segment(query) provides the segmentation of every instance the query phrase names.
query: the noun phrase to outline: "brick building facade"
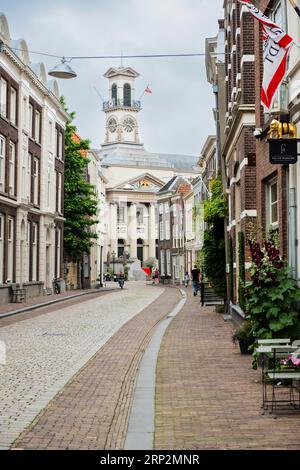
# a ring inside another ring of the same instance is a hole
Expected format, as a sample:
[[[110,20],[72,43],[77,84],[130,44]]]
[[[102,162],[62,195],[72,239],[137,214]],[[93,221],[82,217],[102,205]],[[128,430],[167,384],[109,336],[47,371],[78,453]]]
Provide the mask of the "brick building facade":
[[[231,311],[242,314],[239,304],[239,287],[246,265],[240,265],[241,254],[245,254],[246,262],[249,254],[247,244],[243,244],[243,239],[247,240],[250,222],[255,222],[257,214],[256,207],[256,145],[253,133],[255,126],[255,69],[254,46],[254,21],[248,10],[236,0],[226,0],[224,4],[225,52],[226,87],[224,99],[226,104],[225,125],[225,134],[222,149],[223,167],[225,172],[226,192],[228,196],[227,256],[228,296],[231,302]]]

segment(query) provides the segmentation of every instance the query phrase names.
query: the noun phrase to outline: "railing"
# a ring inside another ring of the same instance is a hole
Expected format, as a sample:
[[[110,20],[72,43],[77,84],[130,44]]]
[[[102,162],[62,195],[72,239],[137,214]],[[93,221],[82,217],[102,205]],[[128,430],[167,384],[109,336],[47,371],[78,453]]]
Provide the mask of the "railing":
[[[133,109],[140,110],[141,108],[141,101],[137,100],[125,101],[121,99],[111,99],[111,100],[103,102],[103,111],[104,111],[119,107],[125,107]]]

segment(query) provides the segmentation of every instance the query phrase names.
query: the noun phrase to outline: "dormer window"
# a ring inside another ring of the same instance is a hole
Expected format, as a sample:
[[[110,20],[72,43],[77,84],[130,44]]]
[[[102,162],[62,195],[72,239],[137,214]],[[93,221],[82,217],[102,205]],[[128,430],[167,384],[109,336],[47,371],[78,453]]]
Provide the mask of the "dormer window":
[[[115,105],[117,105],[117,85],[114,83],[112,86],[111,92],[112,94],[112,100],[113,100]]]
[[[131,88],[130,84],[126,83],[124,86],[123,92],[124,100],[124,106],[131,106]]]

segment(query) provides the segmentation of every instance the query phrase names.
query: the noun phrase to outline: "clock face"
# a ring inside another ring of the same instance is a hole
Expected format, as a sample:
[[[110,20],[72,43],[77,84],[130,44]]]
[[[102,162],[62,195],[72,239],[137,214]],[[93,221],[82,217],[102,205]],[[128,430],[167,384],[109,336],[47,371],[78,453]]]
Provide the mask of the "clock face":
[[[132,132],[135,126],[135,123],[133,119],[129,117],[127,118],[125,118],[123,122],[123,127],[126,132]]]
[[[116,131],[117,127],[117,122],[115,118],[111,118],[108,122],[108,128],[111,133],[114,133]]]

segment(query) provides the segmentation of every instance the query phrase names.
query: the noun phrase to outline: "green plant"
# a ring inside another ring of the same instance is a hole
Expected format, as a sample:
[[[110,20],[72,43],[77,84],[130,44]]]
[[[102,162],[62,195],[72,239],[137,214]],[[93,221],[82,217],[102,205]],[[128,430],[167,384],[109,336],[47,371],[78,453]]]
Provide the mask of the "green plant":
[[[64,215],[65,219],[64,228],[64,250],[68,259],[79,261],[84,252],[89,253],[94,240],[97,238],[97,234],[92,230],[94,225],[97,223],[96,217],[98,208],[98,202],[95,191],[95,187],[88,182],[86,176],[87,168],[89,161],[86,154],[89,148],[89,141],[84,139],[79,139],[73,138],[77,131],[76,126],[71,125],[76,113],[70,113],[71,119],[66,125],[65,138],[65,155],[64,186]],[[61,101],[66,111],[67,110],[64,98],[62,96]]]
[[[153,269],[153,268],[158,266],[158,262],[156,258],[152,257],[148,258],[148,259],[144,261],[143,266],[144,264],[144,267],[148,268]]]
[[[238,232],[238,244],[239,266],[239,277],[238,281],[239,285],[238,291],[239,289],[239,304],[243,311],[244,309],[245,311],[245,298],[244,294],[245,286],[245,247],[244,234],[242,231]]]
[[[232,335],[232,340],[235,344],[238,340],[245,340],[250,343],[254,343],[255,340],[252,333],[252,325],[250,321],[244,321],[242,325],[237,329],[236,329]]]
[[[252,260],[251,266],[249,270],[252,280],[246,283],[246,310],[247,318],[252,322],[252,335],[257,339],[269,339],[279,337],[294,337],[294,332],[299,330],[299,314],[295,306],[296,301],[300,299],[300,292],[295,281],[291,279],[289,271],[280,255],[277,245],[276,234],[270,233],[267,238],[260,243],[253,239],[249,240]],[[256,369],[256,356],[254,353],[253,360],[253,365]]]
[[[217,295],[221,298],[226,299],[227,290],[226,287],[225,252],[224,229],[224,219],[227,213],[227,203],[226,199],[222,193],[222,182],[220,177],[219,177],[212,180],[210,185],[211,197],[204,203],[204,219],[207,225],[207,228],[204,233],[204,241],[202,250],[204,271],[207,278],[213,287]]]

